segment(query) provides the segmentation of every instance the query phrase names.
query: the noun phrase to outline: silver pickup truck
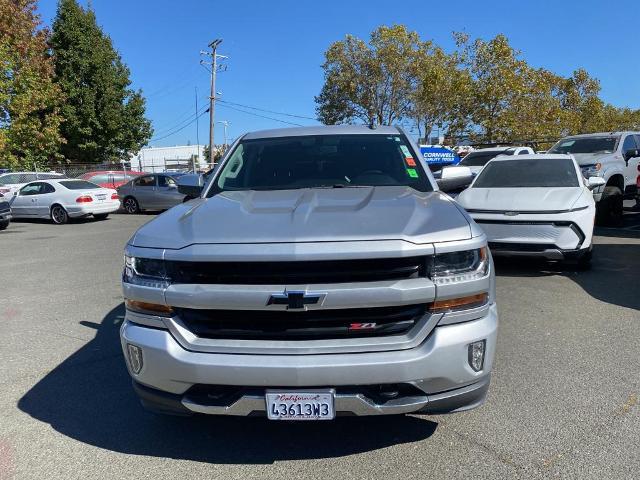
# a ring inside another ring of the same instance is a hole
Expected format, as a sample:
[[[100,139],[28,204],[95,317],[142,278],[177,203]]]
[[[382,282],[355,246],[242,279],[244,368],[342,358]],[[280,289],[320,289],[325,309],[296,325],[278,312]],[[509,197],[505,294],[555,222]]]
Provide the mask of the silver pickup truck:
[[[182,191],[198,198],[172,208],[137,230],[126,246],[123,277],[126,317],[121,329],[121,343],[135,390],[145,407],[159,413],[179,414],[265,415],[274,420],[325,420],[340,415],[364,415],[456,412],[482,405],[487,394],[495,350],[498,321],[493,264],[484,233],[456,203],[440,191],[430,172],[420,163],[418,150],[401,129],[390,127],[338,126],[272,130],[246,134],[237,140],[200,192]]]

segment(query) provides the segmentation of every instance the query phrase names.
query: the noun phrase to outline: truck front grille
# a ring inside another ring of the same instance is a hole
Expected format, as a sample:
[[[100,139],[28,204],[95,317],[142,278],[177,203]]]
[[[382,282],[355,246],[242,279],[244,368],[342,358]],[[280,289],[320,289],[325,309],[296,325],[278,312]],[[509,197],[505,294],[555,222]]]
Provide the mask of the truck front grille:
[[[198,337],[212,339],[279,340],[305,340],[355,338],[396,335],[406,333],[426,314],[426,305],[399,306],[370,308],[358,308],[334,310],[285,311],[207,310],[176,308],[177,314],[188,329]]]
[[[174,284],[225,284],[248,285],[278,285],[332,283],[365,282],[414,278],[426,276],[427,256],[417,257],[369,259],[324,261],[254,262],[204,262],[166,261],[167,274]]]

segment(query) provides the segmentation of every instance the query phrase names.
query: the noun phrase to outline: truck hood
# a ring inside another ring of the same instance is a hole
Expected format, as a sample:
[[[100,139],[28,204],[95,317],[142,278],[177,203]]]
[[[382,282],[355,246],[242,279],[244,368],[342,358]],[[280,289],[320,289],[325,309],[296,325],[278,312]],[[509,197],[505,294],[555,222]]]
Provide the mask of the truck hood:
[[[577,154],[572,154],[576,160],[577,163],[581,166],[588,165],[592,165],[597,163],[601,163],[609,157],[615,155],[611,153],[575,153]]]
[[[468,188],[457,197],[457,202],[467,210],[506,211],[524,212],[529,211],[559,211],[571,209],[583,192],[583,187],[564,187],[560,188]]]
[[[448,197],[440,192],[419,192],[407,187],[386,186],[353,188],[284,190],[278,191],[246,191],[224,192],[207,199],[198,199],[177,206],[160,215],[137,231],[128,243],[138,247],[178,249],[195,244],[228,244],[387,240],[400,239],[418,243],[471,239],[471,229],[466,217]]]

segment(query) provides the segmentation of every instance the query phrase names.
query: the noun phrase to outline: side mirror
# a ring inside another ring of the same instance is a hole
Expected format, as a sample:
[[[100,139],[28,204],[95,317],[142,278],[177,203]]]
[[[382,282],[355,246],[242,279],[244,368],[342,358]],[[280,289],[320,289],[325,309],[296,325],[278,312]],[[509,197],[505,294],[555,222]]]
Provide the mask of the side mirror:
[[[440,177],[436,180],[440,189],[445,192],[462,188],[468,186],[473,180],[473,175],[470,168],[465,166],[454,166],[452,167],[446,167],[442,169]]]
[[[638,149],[631,149],[624,152],[623,156],[628,166],[628,161],[632,158],[634,158],[640,156],[640,153]]]
[[[201,195],[203,187],[199,185],[180,184],[177,188],[180,193],[193,198],[199,197]]]
[[[606,185],[606,181],[601,177],[589,177],[587,181],[587,187],[591,190],[593,190],[599,187]]]

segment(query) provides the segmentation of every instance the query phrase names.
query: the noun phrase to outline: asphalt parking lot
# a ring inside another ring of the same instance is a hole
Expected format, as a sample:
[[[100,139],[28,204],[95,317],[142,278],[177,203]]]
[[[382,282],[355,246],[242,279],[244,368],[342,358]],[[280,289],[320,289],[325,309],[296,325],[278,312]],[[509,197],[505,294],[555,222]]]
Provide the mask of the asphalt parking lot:
[[[149,215],[112,215],[107,221],[85,221],[59,227],[42,222],[16,222],[0,235],[0,360],[0,478],[134,478],[389,478],[636,478],[640,463],[640,215],[629,210],[623,228],[598,230],[592,271],[573,271],[538,262],[499,261],[497,286],[501,322],[496,364],[487,404],[474,411],[456,415],[424,417],[345,418],[321,423],[271,423],[264,419],[158,417],[143,411],[133,394],[118,342],[118,329],[124,314],[119,281],[124,243],[138,226],[153,218]]]

